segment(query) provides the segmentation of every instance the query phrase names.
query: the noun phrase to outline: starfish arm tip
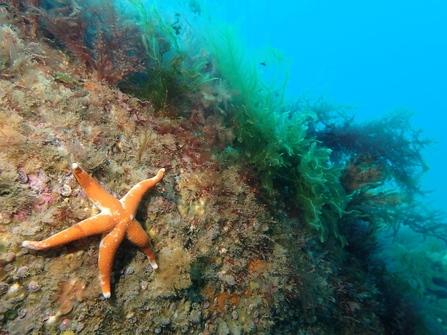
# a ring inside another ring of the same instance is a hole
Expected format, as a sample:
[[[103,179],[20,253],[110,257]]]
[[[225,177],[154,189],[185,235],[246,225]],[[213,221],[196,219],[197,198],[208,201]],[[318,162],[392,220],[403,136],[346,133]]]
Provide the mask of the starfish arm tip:
[[[104,299],[105,297],[107,299],[111,297],[111,292],[103,292]]]
[[[152,267],[154,270],[158,269],[158,264],[154,261],[150,261],[150,263]]]
[[[78,164],[76,163],[72,163],[72,168],[73,170],[77,168],[78,166]]]
[[[35,242],[31,241],[23,241],[22,243],[22,247],[35,250],[39,250],[41,249],[35,246]]]

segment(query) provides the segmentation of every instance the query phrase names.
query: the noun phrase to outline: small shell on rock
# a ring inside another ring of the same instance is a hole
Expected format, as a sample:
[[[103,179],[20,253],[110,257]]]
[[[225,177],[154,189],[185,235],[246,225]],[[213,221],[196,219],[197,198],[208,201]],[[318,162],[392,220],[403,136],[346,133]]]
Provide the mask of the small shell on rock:
[[[21,319],[25,317],[27,312],[26,311],[25,309],[22,309],[18,311],[18,317]]]
[[[19,182],[23,184],[27,183],[28,181],[28,176],[23,168],[18,168],[17,171],[19,178]]]
[[[238,320],[238,316],[239,318],[237,311],[235,310],[233,310],[231,314],[231,315],[234,320]]]
[[[42,316],[41,320],[43,321],[47,321],[51,315],[52,314],[48,311],[45,311]]]
[[[34,281],[30,281],[28,284],[28,291],[32,293],[36,292],[40,290],[40,284],[39,286],[38,282]]]
[[[27,266],[22,266],[17,269],[16,273],[19,278],[24,278],[28,276],[29,274],[29,267]]]
[[[69,185],[65,184],[61,187],[60,192],[60,194],[65,197],[69,197],[71,195],[72,191],[71,187]]]
[[[0,282],[0,295],[2,295],[6,293],[6,291],[7,293],[9,289],[9,285],[8,284],[4,282]]]
[[[63,320],[59,326],[59,330],[61,331],[65,331],[65,330],[69,329],[70,325],[70,320],[67,318]]]
[[[142,290],[146,290],[148,288],[149,282],[147,281],[141,281],[140,284],[140,286]]]
[[[12,214],[3,212],[4,213],[0,213],[0,223],[5,225],[11,223],[12,219]]]

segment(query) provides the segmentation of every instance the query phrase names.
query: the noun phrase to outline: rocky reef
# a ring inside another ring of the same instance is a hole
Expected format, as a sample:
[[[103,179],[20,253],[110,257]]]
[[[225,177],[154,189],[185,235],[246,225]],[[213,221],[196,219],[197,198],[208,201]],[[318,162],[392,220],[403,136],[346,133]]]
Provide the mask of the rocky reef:
[[[305,116],[273,116],[277,125],[286,125],[283,134],[302,128],[301,142],[281,139],[281,146],[260,151],[263,142],[250,139],[260,128],[253,125],[254,103],[231,84],[211,53],[195,44],[185,46],[190,27],[180,14],[168,24],[154,8],[148,14],[138,1],[130,1],[136,10],[120,15],[110,5],[96,1],[7,1],[0,9],[0,322],[3,334],[312,334],[385,334],[408,329],[402,314],[389,308],[381,264],[369,257],[377,242],[369,226],[380,201],[370,193],[388,172],[377,160],[346,159],[336,167],[328,165],[332,148],[320,146],[328,132],[318,134],[315,111],[307,110]],[[153,270],[144,254],[126,240],[118,250],[113,267],[111,299],[102,298],[97,266],[100,236],[93,236],[47,251],[31,251],[20,246],[23,240],[42,240],[99,212],[75,180],[70,165],[77,161],[109,192],[120,199],[132,186],[166,168],[164,179],[144,196],[135,218],[150,235],[160,269]],[[96,20],[96,31],[84,23],[97,15],[103,4],[115,25]],[[379,199],[392,207],[400,201],[396,195],[387,193]],[[197,8],[190,1],[188,10],[198,16]],[[124,40],[137,33],[145,38]],[[70,36],[62,32],[72,26]]]

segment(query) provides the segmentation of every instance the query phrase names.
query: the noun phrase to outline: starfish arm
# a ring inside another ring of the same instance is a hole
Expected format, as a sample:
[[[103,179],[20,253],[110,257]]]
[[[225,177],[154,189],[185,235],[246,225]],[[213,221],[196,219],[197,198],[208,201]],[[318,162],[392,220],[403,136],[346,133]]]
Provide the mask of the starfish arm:
[[[126,236],[129,240],[140,248],[148,257],[151,265],[153,269],[157,269],[158,266],[155,260],[155,255],[148,235],[146,232],[136,220],[132,220],[129,224],[127,231]]]
[[[112,231],[104,235],[101,241],[99,255],[98,263],[100,275],[101,286],[104,298],[110,298],[111,294],[111,276],[115,254],[124,237],[126,233],[126,229],[125,222],[120,222]]]
[[[131,188],[131,190],[120,200],[123,206],[128,213],[134,214],[143,196],[146,192],[163,178],[164,173],[165,169],[161,168],[155,177],[140,182]]]
[[[122,207],[117,199],[102,188],[88,173],[75,163],[73,163],[72,166],[74,175],[83,189],[86,194],[101,211],[108,212],[112,212]]]
[[[114,227],[114,223],[112,219],[109,215],[101,214],[97,215],[82,221],[73,226],[58,233],[42,241],[26,241],[22,242],[22,247],[37,250],[42,250],[66,244],[79,239],[89,236],[102,233],[109,231]]]

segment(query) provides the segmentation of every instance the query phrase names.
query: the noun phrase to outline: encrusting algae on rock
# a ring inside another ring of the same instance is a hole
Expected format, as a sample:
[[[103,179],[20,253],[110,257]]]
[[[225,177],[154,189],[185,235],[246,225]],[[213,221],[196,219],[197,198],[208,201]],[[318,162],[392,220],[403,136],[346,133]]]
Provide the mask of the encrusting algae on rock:
[[[155,6],[148,12],[139,1],[132,0],[121,12],[110,2],[83,0],[65,2],[19,0],[5,3],[0,10],[0,322],[5,334],[204,334],[384,334],[386,326],[381,317],[386,302],[378,287],[381,280],[376,276],[366,252],[354,253],[355,239],[346,249],[341,249],[340,239],[331,233],[324,244],[305,222],[305,207],[293,201],[296,190],[281,184],[271,174],[265,179],[276,192],[266,192],[258,167],[250,163],[240,141],[245,127],[235,115],[235,109],[250,111],[235,105],[242,97],[223,77],[206,45],[194,37],[190,19],[199,15],[189,4],[175,15],[175,21],[164,19]],[[355,211],[332,213],[330,203],[319,202],[325,217],[335,220],[344,215],[339,234],[366,234],[361,228],[351,229]],[[322,162],[330,151],[313,145],[316,153],[324,151],[319,160],[309,160],[309,165]],[[323,192],[341,190],[342,184],[329,188],[315,184],[314,188]],[[297,173],[293,166],[285,166],[290,175],[282,175],[282,182]],[[343,178],[348,186],[357,177],[345,173]],[[330,183],[339,183],[334,172]],[[323,174],[327,165],[322,165],[318,173]],[[129,241],[143,249],[142,254]]]

